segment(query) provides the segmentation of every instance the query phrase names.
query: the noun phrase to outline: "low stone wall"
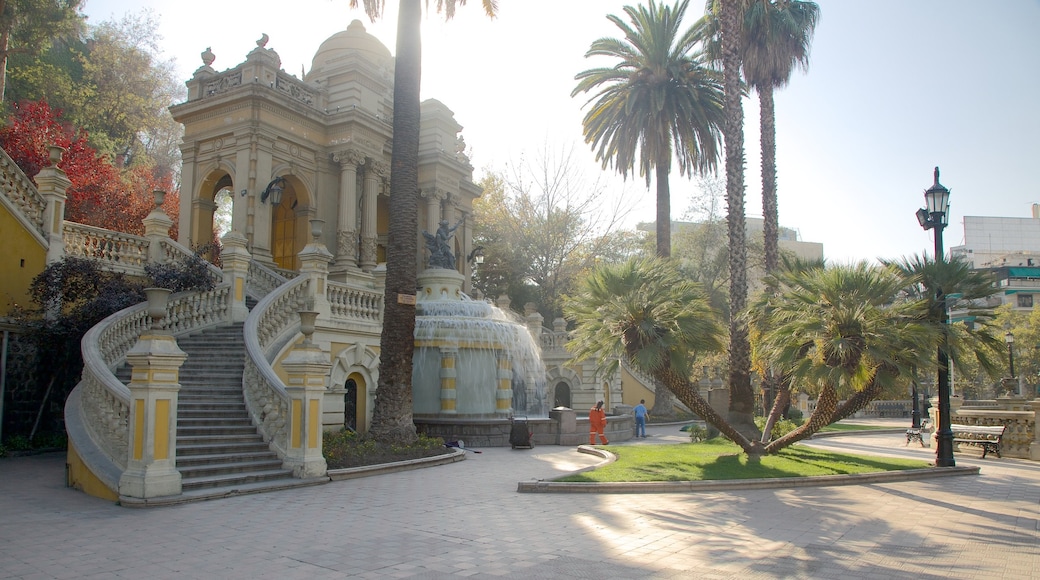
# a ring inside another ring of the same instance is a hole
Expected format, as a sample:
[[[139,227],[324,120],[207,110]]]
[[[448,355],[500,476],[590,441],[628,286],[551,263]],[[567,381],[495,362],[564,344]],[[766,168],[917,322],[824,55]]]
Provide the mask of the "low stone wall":
[[[951,423],[984,426],[1007,426],[1001,444],[1001,456],[1012,457],[1040,461],[1040,431],[1037,427],[1036,416],[1040,408],[1040,399],[1031,400],[1019,398],[1000,398],[996,400],[999,408],[968,407],[959,397],[951,397]],[[930,412],[932,425],[938,425],[937,409],[938,405],[938,398],[932,398]],[[934,429],[931,436],[935,437]]]
[[[413,421],[419,432],[431,436],[440,437],[447,441],[464,440],[466,447],[510,447],[511,420],[507,418],[472,419],[443,417],[417,417]],[[588,444],[588,417],[578,418],[572,409],[550,411],[550,417],[527,418],[528,428],[533,434],[532,439],[535,445],[554,445],[573,446]],[[634,419],[632,415],[607,415],[607,428],[603,431],[609,441],[626,441],[632,438],[634,433]]]

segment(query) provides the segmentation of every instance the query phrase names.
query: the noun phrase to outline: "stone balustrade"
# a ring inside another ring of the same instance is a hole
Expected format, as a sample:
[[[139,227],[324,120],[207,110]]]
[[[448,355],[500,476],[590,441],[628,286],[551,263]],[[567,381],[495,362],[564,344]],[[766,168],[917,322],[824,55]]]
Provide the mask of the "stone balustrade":
[[[243,379],[244,393],[248,410],[264,439],[280,457],[285,457],[289,451],[288,428],[289,396],[284,385],[271,366],[271,361],[296,333],[300,323],[298,312],[310,289],[310,278],[301,277],[284,284],[266,295],[255,307],[245,322],[244,333],[246,349],[245,369]]]
[[[44,218],[47,202],[37,189],[5,151],[0,150],[0,190],[4,196],[35,228],[40,235],[46,237]]]
[[[1037,436],[1034,411],[1016,411],[992,409],[970,409],[962,407],[951,414],[952,423],[959,424],[981,426],[1007,426],[1001,444],[1001,456],[1030,459],[1030,448],[1035,442],[1040,441]]]
[[[361,288],[347,283],[330,281],[326,285],[326,297],[330,305],[332,319],[342,319],[381,324],[384,298],[382,291]]]
[[[246,284],[253,295],[261,298],[268,295],[291,278],[284,276],[280,273],[254,260],[250,260],[249,265]]]
[[[194,251],[169,238],[164,238],[160,244],[164,263],[173,263],[178,261],[195,255]],[[221,269],[211,263],[207,262],[207,265],[210,276],[216,284],[220,284],[223,280],[223,273]]]
[[[63,233],[66,255],[76,257],[101,261],[106,269],[134,276],[145,276],[144,267],[148,260],[149,240],[143,237],[72,222],[65,221]]]

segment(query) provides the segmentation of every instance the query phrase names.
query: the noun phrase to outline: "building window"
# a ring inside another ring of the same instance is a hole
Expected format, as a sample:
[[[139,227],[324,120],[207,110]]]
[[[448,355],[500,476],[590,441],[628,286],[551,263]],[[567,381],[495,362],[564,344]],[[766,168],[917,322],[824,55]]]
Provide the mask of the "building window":
[[[1033,308],[1033,294],[1017,294],[1017,306],[1020,308]]]

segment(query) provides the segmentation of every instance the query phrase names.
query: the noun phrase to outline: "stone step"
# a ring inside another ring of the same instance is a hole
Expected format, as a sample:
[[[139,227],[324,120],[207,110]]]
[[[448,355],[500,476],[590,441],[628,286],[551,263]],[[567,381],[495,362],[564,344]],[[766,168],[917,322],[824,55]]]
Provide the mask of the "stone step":
[[[178,419],[177,423],[178,429],[185,428],[220,426],[242,426],[253,427],[251,420],[246,416],[224,417],[207,416],[199,417],[185,416],[178,412]]]
[[[184,404],[183,401],[178,405],[178,416],[181,417],[222,419],[226,417],[237,417],[239,416],[248,417],[244,403],[232,404],[223,404],[219,402],[209,402],[201,401],[194,403]]]
[[[223,468],[222,473],[230,473],[240,466],[244,466],[244,469],[255,469],[262,466],[266,468],[274,461],[274,468],[281,468],[281,462],[274,453],[268,450],[246,452],[188,455],[178,456],[176,464],[183,477],[188,476],[195,477],[216,474],[212,472],[206,473],[192,471],[207,468]]]
[[[257,435],[256,429],[252,424],[238,425],[232,425],[220,424],[218,425],[194,426],[184,426],[178,425],[177,430],[177,437],[210,437],[218,435]]]
[[[182,446],[191,447],[202,445],[211,445],[209,446],[251,444],[263,441],[262,439],[255,431],[250,434],[221,434],[201,435],[197,434],[189,435],[184,435],[178,434],[176,441],[178,453]]]
[[[182,444],[180,439],[178,439],[177,453],[179,462],[182,457],[191,457],[201,455],[212,456],[222,454],[242,454],[261,453],[266,452],[270,453],[268,445],[258,437],[257,440],[238,443],[232,443],[224,442],[209,444]]]
[[[182,480],[187,479],[197,480],[204,478],[223,476],[238,476],[251,473],[282,470],[281,461],[274,456],[260,460],[236,462],[228,461],[182,467],[179,461],[177,467],[182,476]]]
[[[201,477],[192,477],[186,478],[182,476],[182,491],[186,492],[210,488],[229,488],[227,495],[234,495],[233,488],[243,485],[262,483],[270,484],[284,480],[288,483],[292,483],[292,471],[285,469],[269,469],[244,473],[226,474]]]

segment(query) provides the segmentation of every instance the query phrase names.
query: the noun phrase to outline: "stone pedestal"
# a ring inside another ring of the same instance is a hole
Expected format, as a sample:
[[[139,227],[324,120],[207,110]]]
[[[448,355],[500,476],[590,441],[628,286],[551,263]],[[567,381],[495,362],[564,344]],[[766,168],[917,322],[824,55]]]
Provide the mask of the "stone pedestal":
[[[557,423],[557,445],[575,445],[583,443],[587,437],[587,433],[578,433],[577,426],[576,412],[572,409],[565,407],[558,407],[549,411],[549,418]]]
[[[327,377],[332,366],[327,355],[307,339],[293,350],[281,364],[288,374],[286,389],[289,395],[289,436],[288,447],[283,464],[286,468],[292,469],[296,478],[308,478],[326,475],[327,465],[322,453],[322,401],[326,388]]]
[[[143,499],[181,494],[181,475],[176,469],[176,433],[179,384],[179,369],[187,357],[170,335],[153,331],[142,336],[127,354],[127,359],[132,367],[132,378],[129,387],[131,394],[129,425],[130,429],[127,468],[119,479],[119,495]]]
[[[248,239],[237,230],[231,230],[221,238],[223,248],[221,254],[225,279],[230,279],[231,285],[231,314],[233,322],[243,322],[249,314],[245,299],[245,290],[251,257],[247,249]]]
[[[1034,414],[1034,420],[1033,424],[1034,428],[1033,439],[1029,446],[1029,459],[1036,461],[1040,461],[1040,419],[1040,397],[1029,402],[1029,406]]]

